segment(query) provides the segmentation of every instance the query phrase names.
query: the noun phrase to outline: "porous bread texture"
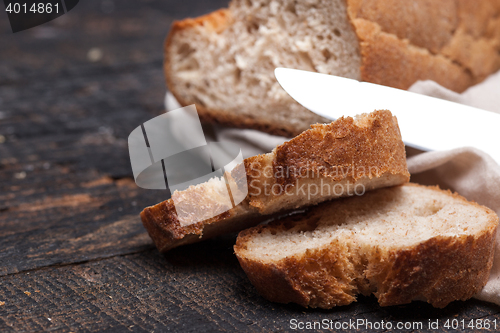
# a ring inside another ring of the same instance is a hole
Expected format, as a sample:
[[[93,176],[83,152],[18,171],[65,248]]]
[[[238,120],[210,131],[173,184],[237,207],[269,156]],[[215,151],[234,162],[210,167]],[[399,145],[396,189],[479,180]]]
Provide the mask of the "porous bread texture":
[[[347,196],[377,188],[402,184],[409,180],[404,146],[396,119],[389,111],[376,111],[355,117],[341,118],[330,124],[313,125],[311,129],[277,147],[270,153],[249,158],[244,160],[245,169],[236,167],[228,177],[238,184],[246,183],[248,194],[241,204],[233,207],[220,191],[223,187],[222,180],[213,179],[209,182],[190,187],[184,191],[174,193],[172,198],[156,205],[145,208],[141,214],[142,221],[159,250],[163,252],[180,245],[191,243],[228,232],[240,231],[245,228],[256,225],[272,215],[307,206],[335,198]],[[208,217],[202,221],[197,220],[199,216]],[[179,218],[180,211],[187,219]]]
[[[228,7],[198,18],[174,22],[165,45],[165,73],[169,89],[182,105],[196,104],[202,119],[237,127],[253,128],[275,134],[294,136],[307,129],[310,124],[326,121],[296,103],[281,88],[273,76],[275,67],[288,67],[347,77],[407,90],[417,80],[432,80],[449,89],[460,92],[477,83],[500,68],[500,0],[473,1],[469,0],[417,0],[409,2],[396,0],[311,0],[304,1],[284,0],[233,0]]]
[[[280,87],[273,74],[276,67],[287,67],[334,74],[360,80],[360,54],[354,31],[346,16],[346,6],[344,0],[306,1],[252,1],[238,0],[230,2],[230,7],[199,18],[174,23],[166,47],[165,69],[169,88],[181,104],[195,103],[202,118],[238,127],[250,127],[286,136],[294,136],[307,129],[310,124],[327,122],[327,120],[308,111],[298,104]]]
[[[408,303],[414,300],[424,300],[436,307],[443,307],[455,300],[466,300],[479,291],[487,281],[492,264],[498,216],[490,209],[468,201],[456,194],[435,187],[407,184],[402,186],[380,189],[358,196],[324,203],[313,208],[308,212],[242,231],[239,235],[234,249],[242,267],[259,292],[269,300],[284,303],[294,302],[307,307],[329,308],[349,304],[356,300],[356,294],[369,295],[373,292],[382,306]]]

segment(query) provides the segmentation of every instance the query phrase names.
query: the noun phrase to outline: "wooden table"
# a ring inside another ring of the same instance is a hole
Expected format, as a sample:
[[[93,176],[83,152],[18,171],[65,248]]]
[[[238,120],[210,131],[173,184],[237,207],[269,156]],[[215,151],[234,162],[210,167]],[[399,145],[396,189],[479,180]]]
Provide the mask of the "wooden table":
[[[500,307],[479,301],[455,302],[440,310],[421,302],[384,308],[378,306],[374,297],[360,297],[357,303],[327,311],[270,303],[259,296],[242,271],[233,253],[234,235],[176,249],[163,256],[154,248],[138,216],[143,207],[165,200],[165,192],[139,189],[133,181],[127,147],[127,135],[138,125],[162,112],[165,86],[162,70],[163,41],[173,19],[203,14],[225,5],[226,1],[156,1],[83,1],[68,14],[42,26],[15,34],[11,32],[5,15],[0,24],[0,332],[21,331],[186,331],[292,331],[291,320],[309,322],[325,320],[333,326],[343,325],[345,331],[356,331],[348,321],[366,319],[374,324],[421,321],[426,332],[429,319],[439,320],[441,332],[446,320],[496,319],[500,330]]]

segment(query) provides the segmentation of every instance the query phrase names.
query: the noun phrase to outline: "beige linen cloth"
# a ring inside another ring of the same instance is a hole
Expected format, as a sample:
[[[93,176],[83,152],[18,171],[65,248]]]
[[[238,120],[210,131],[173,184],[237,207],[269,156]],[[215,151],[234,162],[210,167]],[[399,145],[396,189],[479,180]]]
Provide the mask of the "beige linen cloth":
[[[477,149],[466,147],[447,151],[423,152],[407,147],[408,167],[412,176],[410,181],[426,185],[438,185],[444,189],[450,189],[457,192],[468,199],[475,201],[490,208],[500,215],[500,166],[488,155]],[[458,94],[442,87],[433,81],[421,81],[414,84],[409,90],[415,92],[448,100],[500,113],[500,71],[476,86],[470,88],[462,94]],[[252,130],[246,130],[214,126],[213,129],[206,128],[207,141],[224,141],[228,140],[236,143],[241,147],[244,158],[271,151],[276,146],[288,139]],[[497,239],[494,262],[487,285],[474,298],[495,303],[500,305],[500,228],[497,233]],[[174,97],[168,93],[165,99],[166,110],[172,110],[180,107]],[[177,131],[176,138],[181,142],[189,139],[189,134],[184,131]],[[183,121],[179,118],[179,125]],[[483,134],[488,137],[488,132]]]

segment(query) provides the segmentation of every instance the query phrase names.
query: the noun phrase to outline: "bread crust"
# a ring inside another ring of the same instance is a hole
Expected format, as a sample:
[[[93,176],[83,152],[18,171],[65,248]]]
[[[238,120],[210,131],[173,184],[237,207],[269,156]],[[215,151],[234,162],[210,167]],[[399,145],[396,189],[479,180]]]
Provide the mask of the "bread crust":
[[[180,222],[172,199],[144,209],[141,216],[143,223],[159,250],[163,252],[177,246],[194,242],[231,231],[239,231],[245,228],[256,225],[266,219],[270,218],[270,214],[278,214],[285,211],[307,206],[336,197],[352,195],[345,191],[337,195],[320,193],[316,196],[300,197],[301,193],[290,195],[286,192],[267,191],[266,188],[274,188],[275,184],[281,188],[293,189],[305,182],[317,183],[322,182],[332,185],[350,181],[352,185],[360,183],[365,184],[367,190],[409,182],[405,151],[396,118],[388,111],[376,111],[369,114],[360,115],[356,120],[349,117],[339,119],[331,124],[317,125],[295,138],[279,146],[271,153],[244,159],[248,194],[244,201],[235,207],[219,215],[204,221],[185,225]],[[219,211],[220,203],[212,196],[202,195],[207,188],[191,188],[173,195],[182,196],[184,201],[198,207],[202,207],[204,211]],[[301,171],[297,174],[277,172],[282,169]],[[230,176],[237,180],[244,176],[235,173]],[[346,173],[334,172],[335,168],[342,169]],[[241,172],[242,167],[233,169]]]
[[[361,73],[362,80],[369,82],[406,90],[414,83],[420,80],[432,80],[449,89],[460,92],[475,83],[475,79],[467,70],[441,55],[431,55],[427,50],[410,45],[407,40],[402,40],[391,34],[380,31],[378,26],[372,22],[360,19],[353,20],[357,30],[357,35],[360,40],[360,49],[362,58]]]
[[[478,83],[500,68],[500,21],[497,17],[500,13],[500,1],[496,0],[477,1],[463,0],[419,0],[413,1],[411,6],[404,2],[396,0],[348,0],[348,14],[358,36],[362,58],[361,74],[362,80],[407,90],[416,80],[432,80],[451,90],[461,92],[470,86]]]
[[[309,249],[304,253],[282,259],[277,262],[266,262],[246,256],[246,245],[252,237],[266,229],[279,231],[288,229],[292,225],[300,221],[311,221],[310,217],[321,213],[322,205],[313,208],[307,213],[273,222],[266,226],[260,225],[240,232],[234,249],[240,263],[252,283],[260,294],[269,300],[282,303],[292,302],[308,307],[331,308],[335,306],[346,305],[356,300],[356,294],[375,294],[381,306],[386,306],[409,303],[413,300],[425,300],[440,309],[455,300],[466,300],[481,290],[486,283],[493,263],[494,248],[498,217],[492,210],[469,201],[447,190],[447,194],[457,200],[479,208],[488,214],[488,227],[476,234],[455,236],[436,236],[414,246],[397,250],[384,248],[382,244],[368,257],[357,256],[345,242],[335,240],[321,248]],[[445,192],[436,187],[427,187],[435,191]],[[424,186],[413,184],[407,184],[402,186]]]
[[[493,261],[496,228],[491,230],[487,230],[479,236],[461,236],[456,238],[446,237],[435,237],[423,243],[412,249],[401,251],[391,255],[390,260],[392,266],[377,291],[376,295],[381,306],[386,306],[409,303],[414,299],[422,297],[434,306],[440,308],[444,307],[454,300],[467,300],[480,291],[487,281]],[[371,274],[370,270],[367,274]]]
[[[143,224],[151,238],[160,252],[166,252],[171,249],[179,246],[193,243],[220,235],[237,232],[241,230],[255,225],[263,221],[273,216],[263,216],[257,213],[252,209],[247,207],[246,203],[242,203],[242,207],[238,206],[218,215],[206,220],[188,225],[182,225],[177,215],[173,201],[169,199],[158,204],[144,209],[140,214]]]
[[[368,183],[373,179],[381,178],[388,174],[396,177],[395,183],[385,185],[389,186],[404,183],[409,180],[409,174],[407,170],[405,150],[396,118],[388,110],[379,110],[363,116],[357,121],[350,117],[342,117],[329,124],[314,125],[307,131],[278,147],[270,154],[252,157],[245,160],[248,181],[249,195],[249,204],[264,212],[277,205],[291,209],[295,209],[306,205],[293,202],[286,201],[282,192],[277,195],[266,195],[276,188],[287,191],[294,191],[303,184],[300,180],[312,178],[318,183],[333,185],[344,180],[356,185],[365,179]],[[325,198],[308,197],[311,205],[325,200]],[[253,191],[254,187],[259,187],[259,191]],[[261,170],[268,170],[267,174]]]
[[[346,0],[347,8],[347,16],[357,36],[362,61],[360,66],[361,80],[402,89],[407,89],[418,80],[432,80],[453,91],[460,92],[484,79],[490,74],[500,69],[500,1],[496,0],[473,1],[469,0],[414,0],[411,7],[399,0]],[[251,118],[237,113],[207,108],[197,102],[196,98],[187,98],[179,91],[174,79],[168,54],[175,37],[179,31],[191,29],[202,24],[215,31],[219,32],[230,26],[234,20],[229,9],[222,9],[198,18],[174,22],[165,43],[165,56],[164,69],[168,88],[183,107],[195,103],[203,121],[234,127],[255,129],[272,134],[293,138],[306,128],[284,122],[279,124],[263,118]],[[311,116],[311,123],[324,122],[324,118]]]

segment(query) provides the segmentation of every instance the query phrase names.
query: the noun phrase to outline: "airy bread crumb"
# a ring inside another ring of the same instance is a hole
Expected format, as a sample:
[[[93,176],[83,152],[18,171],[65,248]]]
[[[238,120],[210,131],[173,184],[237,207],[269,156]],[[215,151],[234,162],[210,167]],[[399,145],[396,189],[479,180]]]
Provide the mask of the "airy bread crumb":
[[[375,294],[383,306],[407,303],[413,300],[425,300],[437,307],[443,307],[453,300],[469,298],[483,287],[487,280],[492,263],[498,216],[490,209],[468,201],[456,194],[433,187],[408,184],[403,186],[374,190],[360,197],[355,197],[324,203],[313,208],[308,212],[242,231],[239,235],[235,249],[238,259],[252,282],[263,296],[273,301],[288,303],[295,302],[305,306],[327,308],[351,303],[357,294]]]

